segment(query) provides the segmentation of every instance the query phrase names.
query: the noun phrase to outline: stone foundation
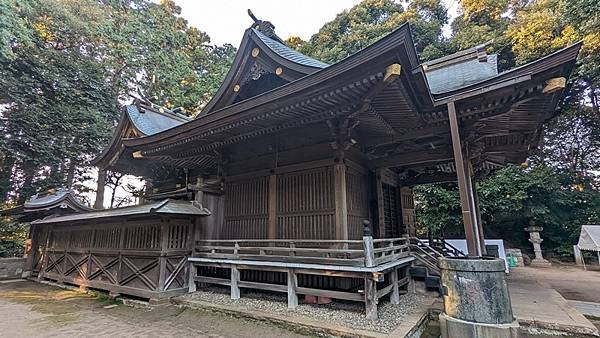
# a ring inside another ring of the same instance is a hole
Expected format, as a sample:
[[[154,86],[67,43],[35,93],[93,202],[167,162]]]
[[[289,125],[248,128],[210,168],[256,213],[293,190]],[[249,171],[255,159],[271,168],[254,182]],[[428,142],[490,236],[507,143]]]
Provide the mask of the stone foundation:
[[[26,258],[18,257],[13,258],[0,258],[0,280],[11,279],[17,279],[22,277],[22,275],[26,261]]]

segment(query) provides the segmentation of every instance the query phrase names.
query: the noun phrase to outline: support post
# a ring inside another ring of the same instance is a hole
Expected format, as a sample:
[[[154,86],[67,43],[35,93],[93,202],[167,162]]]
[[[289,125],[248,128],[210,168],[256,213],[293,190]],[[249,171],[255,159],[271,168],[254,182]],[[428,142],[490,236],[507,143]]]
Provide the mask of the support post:
[[[231,298],[232,300],[236,300],[240,298],[240,290],[238,284],[240,280],[240,274],[238,269],[236,265],[232,265],[231,268]]]
[[[274,173],[269,176],[269,179],[268,216],[268,239],[277,239],[277,177]]]
[[[366,220],[362,222],[364,226],[363,231],[363,239],[364,261],[365,267],[371,267],[375,266],[374,247],[373,239],[370,227],[369,228],[370,221]]]
[[[364,294],[366,315],[367,319],[374,320],[378,319],[377,308],[377,296],[376,283],[371,273],[367,273],[364,278]]]
[[[398,268],[394,268],[391,272],[391,274],[390,283],[393,285],[390,297],[390,303],[396,305],[400,303],[400,295],[398,281],[399,280],[398,275]]]
[[[98,176],[96,194],[96,199],[94,204],[94,208],[97,209],[103,209],[104,199],[104,193],[106,181],[106,170],[102,168],[98,168]]]
[[[197,289],[195,281],[195,277],[197,276],[197,268],[193,263],[189,262],[188,261],[189,266],[188,283],[188,291],[189,293],[196,292]]]
[[[467,174],[467,188],[469,193],[468,197],[472,212],[471,214],[472,218],[472,222],[475,232],[475,236],[478,240],[479,246],[481,253],[480,255],[484,255],[486,252],[482,224],[476,187],[473,180],[474,172],[473,165],[466,155],[464,161]]]
[[[465,234],[469,256],[480,256],[482,253],[478,233],[473,224],[473,213],[471,199],[472,192],[468,188],[467,176],[469,175],[465,169],[457,117],[454,102],[452,101],[447,104],[448,110],[450,128],[457,176],[463,219]]]
[[[297,276],[294,270],[290,268],[287,272],[287,291],[288,309],[295,309],[298,305],[298,297],[296,292],[298,283],[297,280]]]
[[[340,162],[334,165],[334,178],[335,200],[335,219],[336,217],[335,228],[336,240],[348,240],[348,215],[347,211],[346,188],[346,166],[340,158]]]

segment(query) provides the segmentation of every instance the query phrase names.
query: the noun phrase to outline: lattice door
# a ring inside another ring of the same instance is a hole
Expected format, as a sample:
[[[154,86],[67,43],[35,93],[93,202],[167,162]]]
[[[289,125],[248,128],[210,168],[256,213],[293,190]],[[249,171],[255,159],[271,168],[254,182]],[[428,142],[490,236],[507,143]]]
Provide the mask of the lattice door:
[[[397,189],[393,186],[383,183],[382,182],[383,202],[384,220],[385,238],[392,238],[399,237],[400,233],[399,229],[398,208],[398,196]]]

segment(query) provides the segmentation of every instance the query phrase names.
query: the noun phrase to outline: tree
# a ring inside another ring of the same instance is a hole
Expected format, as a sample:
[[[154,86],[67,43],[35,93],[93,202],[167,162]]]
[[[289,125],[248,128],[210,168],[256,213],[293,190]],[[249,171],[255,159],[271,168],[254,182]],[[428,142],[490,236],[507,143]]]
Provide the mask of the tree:
[[[165,0],[156,3],[144,0],[104,1],[0,0],[0,124],[4,137],[0,138],[0,202],[21,202],[37,191],[58,186],[81,186],[80,182],[87,177],[87,164],[108,144],[119,113],[119,105],[129,100],[129,94],[139,88],[157,103],[171,108],[180,107],[191,116],[202,108],[216,90],[232,59],[235,50],[231,45],[211,46],[208,35],[194,27],[190,27],[180,15],[180,9],[173,1]]]
[[[406,10],[401,3],[390,0],[365,0],[350,9],[338,14],[334,20],[325,24],[308,42],[303,43],[296,38],[291,38],[288,43],[302,52],[325,62],[334,63],[366,47],[395,29],[405,22],[410,22],[413,29],[415,43],[418,51],[423,59],[428,59],[439,56],[443,47],[442,27],[448,19],[446,10],[438,0],[416,0],[408,2]]]

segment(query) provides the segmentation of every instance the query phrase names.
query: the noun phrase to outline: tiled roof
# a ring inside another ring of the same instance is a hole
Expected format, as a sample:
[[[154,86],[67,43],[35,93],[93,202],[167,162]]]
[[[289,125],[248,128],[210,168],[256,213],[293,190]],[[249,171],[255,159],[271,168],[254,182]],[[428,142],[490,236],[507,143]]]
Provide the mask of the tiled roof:
[[[107,218],[130,216],[138,215],[136,216],[155,214],[162,214],[202,216],[211,215],[208,209],[200,207],[192,201],[184,201],[168,199],[165,200],[147,204],[131,206],[120,208],[100,210],[63,216],[54,217],[50,216],[42,220],[34,221],[33,224],[41,224],[60,223],[74,221]]]
[[[299,52],[294,50],[283,44],[268,37],[252,27],[253,32],[273,51],[282,57],[296,63],[311,67],[321,68],[325,68],[329,66],[328,64],[322,62],[309,57]]]
[[[190,121],[190,119],[181,115],[172,113],[162,113],[154,111],[154,110],[139,108],[135,105],[127,105],[126,109],[130,119],[137,129],[146,135],[151,135],[174,127],[186,122]]]
[[[425,74],[432,94],[439,94],[452,91],[458,89],[492,78],[498,74],[497,67],[497,55],[485,55],[486,60],[484,61],[477,58],[473,58],[459,62],[453,63],[446,66],[438,67],[430,70],[426,68]],[[424,63],[425,67],[430,63]]]

